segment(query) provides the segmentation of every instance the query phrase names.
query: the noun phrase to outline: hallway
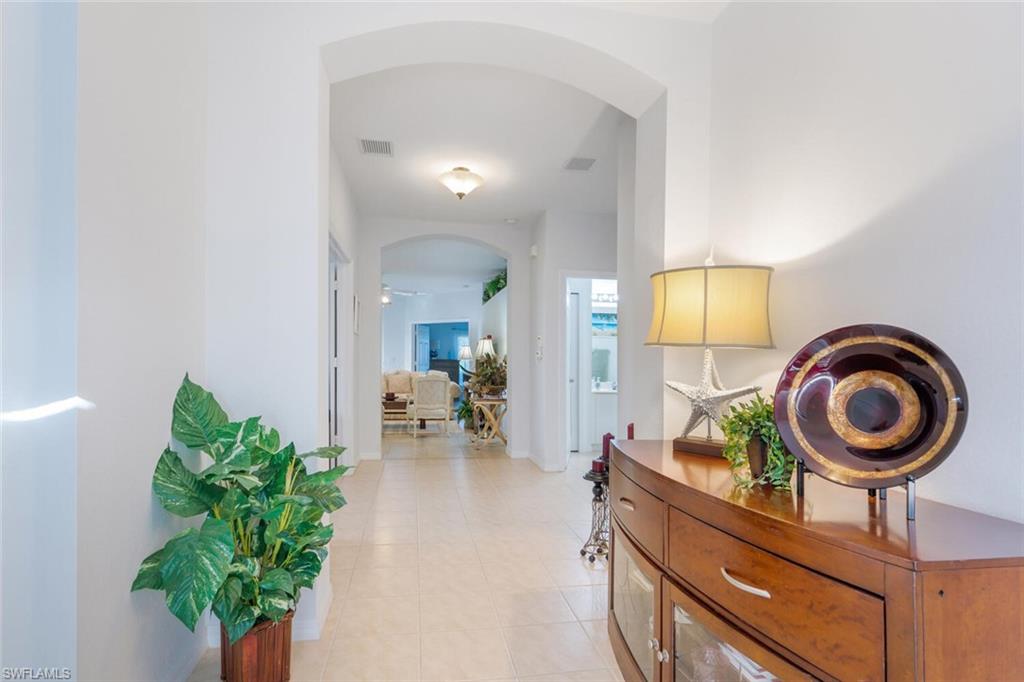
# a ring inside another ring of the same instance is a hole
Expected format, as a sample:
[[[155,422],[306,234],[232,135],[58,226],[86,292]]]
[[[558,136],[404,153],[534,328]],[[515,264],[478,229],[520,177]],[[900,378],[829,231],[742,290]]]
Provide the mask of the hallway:
[[[461,436],[387,437],[391,445],[384,461],[365,461],[341,483],[349,504],[334,514],[335,533],[330,558],[334,598],[322,640],[294,643],[291,680],[585,680],[620,680],[606,636],[607,566],[588,567],[578,554],[590,524],[590,485],[580,478],[590,463],[590,456],[572,457],[566,473],[543,473],[529,460],[510,460],[496,448],[475,450]],[[208,650],[190,678],[191,682],[215,682],[219,676],[219,651]]]

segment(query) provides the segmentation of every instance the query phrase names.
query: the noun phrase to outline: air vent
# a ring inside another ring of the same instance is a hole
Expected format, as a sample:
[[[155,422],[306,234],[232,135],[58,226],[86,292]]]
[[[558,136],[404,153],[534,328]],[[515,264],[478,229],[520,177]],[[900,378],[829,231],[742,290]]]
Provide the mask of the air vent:
[[[393,152],[392,142],[384,140],[361,139],[360,144],[361,150],[363,154],[393,157]]]
[[[564,169],[572,171],[589,171],[596,161],[597,159],[589,158],[573,157],[564,165]]]

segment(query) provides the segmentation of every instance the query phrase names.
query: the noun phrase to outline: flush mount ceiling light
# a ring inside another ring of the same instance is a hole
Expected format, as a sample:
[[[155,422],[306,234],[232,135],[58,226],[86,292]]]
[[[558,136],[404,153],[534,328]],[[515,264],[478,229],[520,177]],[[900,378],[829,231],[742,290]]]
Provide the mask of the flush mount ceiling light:
[[[479,175],[462,166],[458,166],[440,176],[439,181],[461,200],[467,195],[483,184],[483,178]]]

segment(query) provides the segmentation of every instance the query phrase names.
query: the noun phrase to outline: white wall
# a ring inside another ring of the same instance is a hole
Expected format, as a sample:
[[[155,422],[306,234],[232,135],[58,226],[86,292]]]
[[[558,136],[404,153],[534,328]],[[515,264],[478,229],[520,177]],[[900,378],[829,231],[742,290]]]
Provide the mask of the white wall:
[[[170,614],[159,591],[128,592],[140,561],[187,524],[162,509],[152,495],[151,480],[157,458],[169,439],[172,400],[185,371],[205,384],[203,341],[206,328],[204,229],[205,216],[204,141],[206,134],[206,40],[203,8],[196,5],[83,4],[79,6],[78,201],[79,228],[78,251],[78,389],[98,406],[79,417],[78,546],[78,680],[178,680],[186,678],[205,645],[201,623],[194,635]],[[259,322],[247,318],[247,338],[260,337]],[[229,398],[227,405],[234,415],[241,411]],[[255,262],[246,267],[268,271]]]
[[[466,291],[409,297],[394,295],[390,306],[381,306],[381,334],[382,344],[381,367],[384,372],[399,369],[412,370],[413,345],[412,340],[412,325],[418,323],[465,321],[469,322],[469,336],[471,348],[475,349],[476,342],[481,333],[483,309],[480,288],[474,288]]]
[[[1016,520],[1024,520],[1022,321],[1022,114],[1021,5],[1017,4],[815,4],[732,4],[714,24],[712,160],[712,234],[719,263],[749,262],[774,264],[772,311],[777,351],[729,351],[716,354],[727,386],[758,378],[770,393],[785,362],[800,346],[824,331],[846,324],[872,321],[899,325],[923,334],[947,352],[960,369],[970,392],[970,417],[963,439],[948,461],[918,484],[920,495]],[[681,376],[695,376],[700,362],[694,358]]]
[[[209,305],[219,313],[209,319],[208,371],[233,407],[256,407],[303,444],[315,439],[326,408],[318,368],[318,263],[326,259],[318,216],[319,159],[327,140],[322,134],[322,104],[328,89],[319,70],[323,58],[331,81],[394,65],[442,61],[472,61],[517,67],[566,81],[605,98],[640,119],[640,135],[661,142],[638,154],[638,182],[658,187],[642,194],[661,206],[638,217],[640,239],[652,244],[660,268],[663,227],[658,216],[696,230],[706,228],[706,139],[710,30],[708,26],[568,4],[483,3],[386,5],[365,3],[267,4],[258,9],[236,4],[210,4],[208,131],[209,262]],[[660,433],[661,389],[649,390],[653,404],[636,405],[638,427],[640,436]],[[659,360],[632,363],[636,385],[661,387],[660,351],[646,351]],[[655,117],[643,116],[661,86],[669,93]],[[364,437],[360,418],[360,451],[373,452],[376,436]],[[240,346],[236,329],[260,325]],[[404,26],[395,40],[374,32]],[[359,365],[376,369],[378,348]],[[638,302],[650,299],[646,288],[631,288]],[[261,268],[272,266],[280,277],[266,278]],[[366,37],[349,44],[333,42],[356,36]],[[532,51],[522,52],[523,40],[529,41]],[[670,197],[663,192],[667,182],[674,189]],[[625,347],[627,353],[641,353],[639,348]],[[510,319],[517,319],[510,301]]]
[[[360,225],[358,260],[360,264],[358,290],[362,302],[361,331],[358,342],[359,370],[359,395],[357,399],[361,457],[380,458],[380,418],[379,395],[381,356],[381,306],[379,302],[381,278],[381,250],[388,245],[411,239],[424,239],[441,236],[459,238],[489,246],[508,260],[508,314],[510,320],[527,320],[530,288],[529,261],[530,228],[526,226],[510,227],[506,224],[437,223],[424,221],[367,218]],[[509,328],[509,381],[508,452],[515,457],[525,457],[530,439],[530,426],[528,404],[530,395],[529,358],[529,324],[513,324]],[[475,304],[477,325],[479,325],[480,303],[479,292],[473,291],[474,299],[467,298],[464,305]],[[428,321],[413,311],[411,319]],[[408,307],[420,303],[406,303]],[[471,338],[476,332],[471,327]]]
[[[566,370],[566,282],[570,276],[615,276],[617,261],[617,224],[615,215],[548,210],[543,214],[533,230],[533,242],[539,255],[533,259],[532,276],[532,340],[536,351],[538,336],[543,349],[542,355],[533,357],[533,393],[532,402],[534,427],[530,455],[542,469],[550,471],[562,470],[566,465],[568,453],[567,429],[565,423],[567,413]]]
[[[480,335],[491,335],[496,352],[500,355],[506,355],[508,351],[508,293],[507,288],[500,291],[482,305]],[[475,340],[471,340],[471,346],[475,354]]]
[[[2,154],[2,189],[0,291],[0,411],[20,410],[67,398],[77,394],[77,277],[75,179],[77,8],[74,4],[0,4],[0,39]],[[35,421],[0,424],[2,550],[0,556],[0,662],[5,668],[54,666],[76,668],[76,522],[77,414],[70,412]]]
[[[381,308],[381,372],[387,372],[402,369],[411,370],[412,366],[410,349],[411,340],[406,338],[410,333],[408,328],[407,299],[400,296],[394,296],[392,304]]]

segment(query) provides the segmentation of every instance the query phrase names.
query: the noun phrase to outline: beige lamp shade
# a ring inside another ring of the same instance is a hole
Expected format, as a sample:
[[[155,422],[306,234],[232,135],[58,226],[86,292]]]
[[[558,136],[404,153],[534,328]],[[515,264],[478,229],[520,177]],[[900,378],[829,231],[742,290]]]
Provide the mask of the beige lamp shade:
[[[653,298],[653,311],[650,329],[646,341],[647,345],[754,348],[773,348],[768,306],[770,278],[774,268],[759,266],[703,266],[662,271],[651,275]]]
[[[481,357],[485,355],[496,355],[492,337],[493,336],[488,335],[479,339],[476,351],[476,357]]]
[[[460,347],[458,355],[458,360],[462,361],[465,360],[472,360],[474,356],[471,349],[469,345],[464,345]]]

